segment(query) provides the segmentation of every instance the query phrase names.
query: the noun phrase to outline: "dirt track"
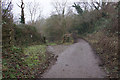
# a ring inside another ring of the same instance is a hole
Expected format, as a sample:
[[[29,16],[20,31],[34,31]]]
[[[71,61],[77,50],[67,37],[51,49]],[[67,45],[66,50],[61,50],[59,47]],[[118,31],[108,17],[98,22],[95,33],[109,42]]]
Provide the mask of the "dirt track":
[[[100,62],[99,58],[95,55],[90,45],[85,41],[81,39],[80,41],[79,39],[79,42],[69,46],[65,47],[62,46],[63,49],[64,47],[63,51],[59,52],[60,51],[53,53],[59,56],[58,57],[56,63],[42,75],[44,79],[45,78],[104,78],[106,75],[106,73],[98,66]],[[55,50],[53,47],[52,50]],[[61,49],[59,48],[58,48],[58,50]]]

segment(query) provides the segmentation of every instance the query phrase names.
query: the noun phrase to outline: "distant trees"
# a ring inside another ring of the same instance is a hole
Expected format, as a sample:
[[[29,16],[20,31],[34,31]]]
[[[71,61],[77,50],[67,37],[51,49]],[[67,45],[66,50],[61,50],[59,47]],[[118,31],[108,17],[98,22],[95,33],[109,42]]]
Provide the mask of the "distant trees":
[[[37,1],[36,3],[35,0],[33,1],[35,2],[28,2],[27,4],[27,8],[31,19],[31,23],[35,23],[35,20],[39,17],[41,16],[41,10],[40,5]]]
[[[71,28],[71,32],[72,31],[74,30],[78,32],[78,34],[82,34],[89,33],[95,31],[96,24],[97,26],[99,22],[100,24],[101,19],[102,20],[104,19],[102,18],[107,19],[108,17],[111,19],[113,18],[110,18],[111,17],[114,15],[115,18],[116,9],[115,11],[114,6],[115,3],[105,2],[99,1],[97,2],[89,2],[91,3],[86,2],[82,2],[74,3],[73,7],[75,8],[79,16],[78,17],[79,19],[76,18],[75,20],[76,20],[74,27]]]
[[[59,23],[59,17],[61,16],[56,15],[52,15],[51,17],[46,19],[44,31],[45,31],[45,36],[46,34],[47,39],[51,41],[60,40],[63,33],[62,32],[63,28],[62,30],[61,23]]]
[[[41,25],[45,27],[40,29],[42,29],[42,33],[45,34],[46,38],[51,41],[54,41],[61,40],[64,34],[75,33],[79,35],[83,35],[88,33],[92,33],[92,32],[96,31],[101,28],[101,26],[100,24],[105,21],[108,21],[109,23],[109,18],[110,20],[115,17],[117,12],[116,11],[118,10],[114,9],[114,8],[113,4],[115,3],[111,3],[105,2],[106,3],[101,2],[97,1],[99,2],[78,2],[77,4],[77,2],[70,6],[72,7],[68,8],[68,4],[67,1],[65,1],[59,2],[58,0],[54,2],[53,1],[53,6],[55,11],[54,12],[49,18],[45,19],[44,18],[44,22],[38,24],[43,24]],[[76,10],[78,14],[77,14],[72,10],[74,9]],[[104,24],[105,27],[108,24],[107,22],[102,24]]]
[[[60,40],[63,36],[65,34],[74,33],[74,32],[80,35],[83,34],[94,32],[96,30],[96,26],[97,28],[101,26],[98,26],[101,22],[109,18],[110,20],[115,18],[116,13],[116,9],[114,9],[114,3],[102,2],[101,1],[103,0],[100,0],[96,2],[76,2],[68,7],[68,3],[67,0],[59,1],[60,0],[55,1],[52,3],[54,10],[54,11],[51,15],[51,16],[46,19],[42,18],[37,19],[39,18],[37,17],[41,17],[41,15],[40,4],[34,1],[34,4],[33,2],[29,2],[27,3],[27,7],[30,17],[31,20],[30,21],[28,24],[36,26],[37,30],[41,33],[46,36],[46,39],[48,39],[52,41],[56,40]],[[72,10],[75,9],[78,14],[77,14]]]
[[[54,13],[47,19],[46,20],[45,26],[46,24],[45,32],[46,36],[50,39],[49,40],[53,41],[56,40],[60,40],[63,36],[64,34],[68,32],[67,29],[66,19],[67,5],[67,0],[62,1],[64,0],[60,1],[57,0],[52,3],[54,9]]]
[[[56,15],[62,15],[64,18],[66,8],[67,6],[67,0],[62,1],[64,0],[60,1],[57,0],[52,3],[56,13],[58,14]]]
[[[67,0],[62,1],[64,0],[61,1],[58,1],[58,0],[53,3],[54,10],[55,8],[56,18],[57,16],[56,21],[57,19],[59,23],[57,24],[60,30],[61,28],[62,30],[62,32],[60,33],[65,34],[66,32],[66,23],[65,14],[67,7],[67,2],[68,4]]]

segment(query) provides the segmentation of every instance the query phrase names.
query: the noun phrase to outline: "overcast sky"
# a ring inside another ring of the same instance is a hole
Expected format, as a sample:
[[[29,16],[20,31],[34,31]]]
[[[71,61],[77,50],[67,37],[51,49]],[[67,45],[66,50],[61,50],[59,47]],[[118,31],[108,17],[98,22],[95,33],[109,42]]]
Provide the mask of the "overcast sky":
[[[35,1],[40,3],[40,6],[42,11],[42,15],[44,18],[49,17],[51,13],[54,9],[52,3],[53,2],[56,0],[35,0]],[[18,3],[19,5],[21,0],[12,0],[13,2],[13,8],[14,18],[16,19],[20,18],[21,10],[17,5]],[[80,1],[78,0],[67,0],[67,1],[69,5],[67,6],[71,6],[74,2]],[[28,11],[26,11],[25,14],[26,21],[30,20],[30,16],[28,15]],[[25,4],[29,2],[34,2],[34,0],[23,0]],[[27,9],[25,6],[25,11]],[[63,0],[58,0],[61,1]]]
[[[42,17],[46,18],[50,16],[51,12],[53,12],[54,9],[52,3],[53,2],[56,0],[35,0],[35,1],[40,3],[40,7],[42,11]],[[21,10],[17,5],[18,3],[19,5],[21,0],[12,0],[13,2],[13,7],[14,19],[18,20],[20,18]],[[67,0],[68,4],[68,6],[71,6],[74,2],[83,1],[81,2],[85,1],[83,2],[87,1],[91,1],[89,0]],[[27,7],[25,7],[25,15],[26,21],[29,21],[30,20],[30,16],[28,14]],[[29,2],[34,2],[34,0],[23,0],[25,4],[25,5]],[[107,0],[109,1],[114,1],[112,2],[116,1],[120,1],[118,0]],[[56,1],[60,1],[60,2],[65,0],[58,0]],[[106,1],[106,0],[102,0],[105,1]],[[96,0],[92,0],[94,1]],[[100,0],[98,0],[98,1],[99,1]]]

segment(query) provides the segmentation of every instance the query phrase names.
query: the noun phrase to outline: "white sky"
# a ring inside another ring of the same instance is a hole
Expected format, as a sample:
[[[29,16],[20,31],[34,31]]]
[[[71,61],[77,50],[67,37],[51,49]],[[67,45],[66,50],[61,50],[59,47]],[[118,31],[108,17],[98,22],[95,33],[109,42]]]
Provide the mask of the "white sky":
[[[44,18],[49,17],[54,8],[53,9],[52,2],[56,1],[54,0],[35,0],[35,1],[40,3],[40,6],[42,11],[42,15]],[[13,2],[13,8],[14,18],[16,19],[20,18],[21,10],[17,5],[18,3],[19,5],[21,0],[12,0]],[[69,4],[70,7],[74,2],[80,1],[78,0],[67,0],[67,1]],[[30,20],[30,16],[28,15],[28,11],[24,13],[26,14],[25,15],[26,21]],[[25,4],[28,2],[34,2],[34,0],[23,0]],[[26,7],[25,6],[25,11],[26,11]],[[61,1],[63,0],[58,0]]]

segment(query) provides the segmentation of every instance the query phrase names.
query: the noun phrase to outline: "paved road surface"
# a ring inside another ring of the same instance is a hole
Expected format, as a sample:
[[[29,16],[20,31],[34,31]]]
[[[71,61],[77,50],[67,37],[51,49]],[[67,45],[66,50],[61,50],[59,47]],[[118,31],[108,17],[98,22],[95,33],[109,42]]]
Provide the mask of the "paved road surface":
[[[43,76],[43,78],[104,78],[106,75],[104,71],[98,66],[99,64],[99,59],[94,53],[91,47],[86,41],[82,40],[78,41],[80,42],[74,44],[70,46],[66,49],[60,54],[59,55],[57,60],[55,64],[41,76]]]

